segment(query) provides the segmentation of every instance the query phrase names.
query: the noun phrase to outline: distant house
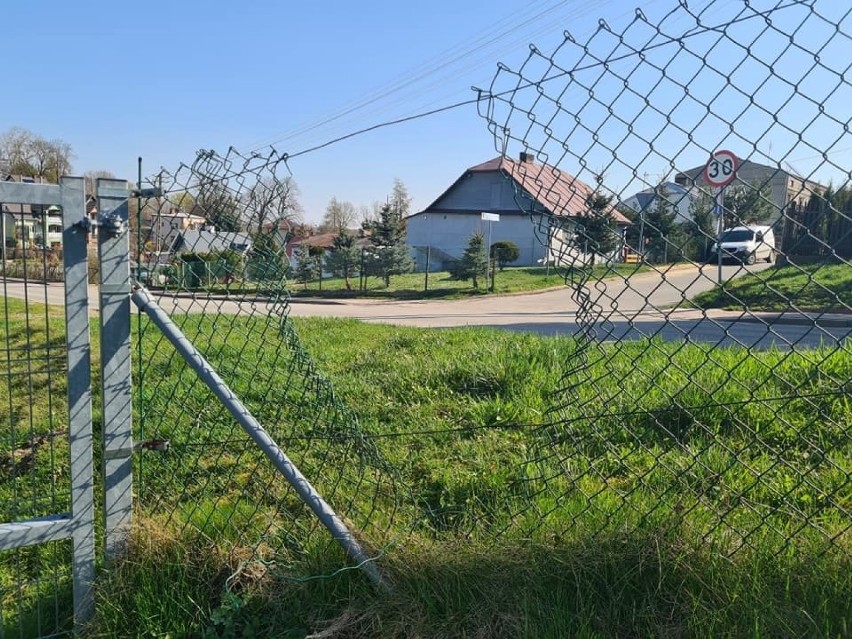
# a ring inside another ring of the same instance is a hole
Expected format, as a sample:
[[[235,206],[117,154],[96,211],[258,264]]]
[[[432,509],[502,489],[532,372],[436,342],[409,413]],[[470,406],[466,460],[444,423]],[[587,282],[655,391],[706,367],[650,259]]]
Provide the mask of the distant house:
[[[167,212],[161,212],[154,214],[151,227],[151,240],[154,245],[153,249],[156,253],[171,247],[178,235],[186,230],[202,230],[209,224],[204,217],[188,214],[177,208],[172,208]]]
[[[594,189],[574,176],[549,165],[536,163],[531,154],[521,152],[519,160],[503,157],[498,157],[468,169],[426,209],[407,218],[407,242],[413,251],[418,270],[425,270],[427,259],[431,270],[443,270],[463,254],[469,239],[475,232],[482,232],[492,242],[507,240],[519,245],[520,257],[513,265],[526,266],[589,259],[571,248],[572,255],[566,254],[567,238],[573,234],[573,228],[587,213],[587,199]],[[626,227],[630,221],[613,208],[611,212],[619,229]],[[499,214],[499,223],[482,220],[482,213]],[[618,249],[612,257],[621,253]]]
[[[807,204],[813,194],[823,194],[827,188],[823,185],[780,168],[762,164],[748,160],[742,160],[736,172],[736,179],[726,188],[749,186],[759,188],[767,188],[769,192],[768,197],[773,206],[773,213],[767,224],[776,224],[792,202],[801,205]],[[712,189],[703,177],[704,165],[675,174],[674,183],[686,189],[697,187],[708,192]]]
[[[245,254],[251,249],[252,241],[250,234],[238,232],[218,232],[214,230],[186,230],[178,233],[170,248],[170,252],[174,255],[185,253],[207,254],[229,250]]]
[[[3,241],[7,248],[19,248],[26,249],[38,247],[60,247],[62,243],[62,233],[63,225],[61,213],[50,211],[50,207],[36,205],[13,203],[0,203]],[[44,181],[39,178],[6,174],[0,174],[0,180],[10,182],[33,183],[40,183]]]
[[[292,261],[294,249],[299,245],[299,241],[294,234],[294,227],[299,225],[285,218],[282,218],[272,222],[268,222],[263,225],[263,230],[264,234],[272,235],[278,245],[283,247],[287,258]]]
[[[665,198],[676,215],[675,221],[680,224],[691,221],[691,205],[700,195],[699,189],[682,185],[674,182],[665,182],[657,186],[640,191],[623,200],[622,205],[634,211],[638,214],[656,210],[661,198]]]
[[[299,256],[305,251],[309,251],[312,248],[320,248],[326,251],[331,251],[334,245],[334,241],[338,234],[339,233],[322,233],[298,240],[291,241],[288,246],[288,257],[290,261],[291,268],[297,268]],[[346,234],[354,238],[353,246],[359,249],[367,248],[371,246],[370,238],[363,235],[363,231],[358,230],[346,229]]]

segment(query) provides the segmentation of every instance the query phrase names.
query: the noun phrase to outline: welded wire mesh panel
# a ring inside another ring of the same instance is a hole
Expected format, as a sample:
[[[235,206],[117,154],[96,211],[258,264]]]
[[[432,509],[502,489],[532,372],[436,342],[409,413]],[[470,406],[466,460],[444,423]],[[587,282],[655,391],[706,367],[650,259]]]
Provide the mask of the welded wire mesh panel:
[[[159,303],[277,443],[363,543],[370,558],[379,555],[397,504],[392,469],[384,462],[374,443],[304,350],[290,318],[285,276],[290,267],[286,249],[294,227],[292,186],[277,155],[244,157],[232,149],[225,156],[203,151],[191,166],[181,166],[175,173],[162,172],[150,181],[162,189],[163,196],[141,202],[139,213],[140,239],[137,281],[148,286]],[[297,578],[322,575],[346,567],[342,551],[267,458],[155,327],[140,318],[138,360],[139,404],[142,448],[150,449],[141,456],[137,475],[142,514],[179,533],[227,542],[246,565],[273,567],[278,576]]]
[[[49,240],[61,240],[61,218],[44,207],[6,202],[1,204],[4,247],[0,267],[3,295],[0,311],[0,344],[3,350],[3,363],[0,369],[0,523],[5,524],[69,512],[70,492],[67,403],[67,372],[64,313],[61,305],[64,293],[61,247]],[[70,554],[66,543],[55,543],[0,553],[0,637],[50,636],[70,626]]]
[[[733,557],[742,551],[775,556],[793,552],[816,558],[826,553],[847,565],[850,556],[852,420],[850,405],[852,298],[849,294],[850,238],[848,127],[850,18],[848,8],[830,3],[781,3],[770,5],[713,2],[698,13],[680,2],[660,21],[650,22],[639,9],[630,24],[617,30],[604,23],[583,43],[566,32],[563,42],[548,52],[531,46],[528,58],[516,69],[501,65],[479,105],[501,155],[500,172],[514,187],[518,206],[529,214],[550,261],[564,274],[576,320],[573,351],[565,354],[562,376],[533,452],[531,517],[520,526],[530,532],[607,535],[615,531],[664,528],[676,522],[687,542]],[[739,157],[727,167],[711,157],[723,148]],[[633,273],[615,270],[623,263],[634,265]],[[732,175],[729,184],[718,175],[722,169]]]
[[[0,637],[61,637],[72,636],[70,619],[72,615],[71,576],[71,542],[67,540],[33,546],[0,553],[3,578],[0,582],[0,599],[2,603],[0,610]]]

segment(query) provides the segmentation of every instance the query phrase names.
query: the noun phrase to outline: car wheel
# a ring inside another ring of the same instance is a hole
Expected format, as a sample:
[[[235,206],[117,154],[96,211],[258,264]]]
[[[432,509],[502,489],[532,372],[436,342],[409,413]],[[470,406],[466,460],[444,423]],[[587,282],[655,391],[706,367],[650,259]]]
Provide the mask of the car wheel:
[[[747,255],[744,261],[745,265],[754,265],[756,261],[756,257],[754,252],[752,252]]]
[[[774,250],[770,250],[767,257],[767,263],[774,263],[775,261],[775,252]]]

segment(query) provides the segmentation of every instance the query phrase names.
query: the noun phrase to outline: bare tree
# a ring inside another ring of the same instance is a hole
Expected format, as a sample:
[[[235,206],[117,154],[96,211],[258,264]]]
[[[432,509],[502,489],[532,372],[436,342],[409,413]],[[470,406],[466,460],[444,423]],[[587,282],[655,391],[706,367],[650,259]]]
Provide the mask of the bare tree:
[[[12,173],[42,179],[49,182],[58,182],[58,178],[71,172],[71,160],[73,153],[71,145],[63,140],[57,139],[49,140],[19,127],[12,127],[0,136],[0,156],[7,159]]]
[[[355,207],[351,202],[345,201],[340,201],[333,197],[327,207],[320,226],[321,230],[328,232],[340,232],[356,225],[358,221],[358,214]]]
[[[87,195],[95,195],[96,193],[97,179],[114,179],[117,177],[112,173],[105,170],[96,170],[94,171],[88,171],[84,173],[85,191]]]
[[[403,218],[407,217],[410,212],[411,198],[405,185],[400,178],[395,178],[392,193],[390,197],[389,205]]]
[[[261,179],[248,189],[241,199],[244,227],[250,231],[261,231],[266,224],[285,220],[295,225],[302,219],[302,207],[299,201],[299,190],[297,184],[290,176],[280,179]]]
[[[359,209],[359,221],[362,227],[365,228],[376,222],[380,219],[381,210],[383,205],[381,202],[375,201],[370,206],[362,205]]]
[[[28,160],[29,156],[29,146],[33,136],[32,133],[19,127],[12,127],[0,135],[0,156],[7,160],[10,172],[14,174],[22,174],[29,175],[32,170]]]

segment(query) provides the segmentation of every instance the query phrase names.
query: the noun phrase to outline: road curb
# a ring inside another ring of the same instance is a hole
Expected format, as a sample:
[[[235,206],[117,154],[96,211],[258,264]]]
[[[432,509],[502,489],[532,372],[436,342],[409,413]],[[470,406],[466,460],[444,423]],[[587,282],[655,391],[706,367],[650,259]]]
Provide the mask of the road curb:
[[[278,300],[271,297],[249,296],[242,297],[238,295],[223,295],[219,294],[211,295],[196,294],[181,292],[170,292],[167,294],[160,290],[154,289],[147,289],[155,301],[162,299],[185,299],[203,301],[216,301],[240,303],[260,302],[263,303],[275,303],[288,302],[286,303],[339,305],[342,303],[337,300],[328,300],[320,298],[300,298],[284,295]]]
[[[810,315],[800,314],[759,312],[755,313],[744,312],[725,316],[721,316],[708,314],[707,317],[718,321],[758,323],[768,325],[775,325],[779,324],[792,325],[826,327],[852,328],[852,315],[846,317],[836,314],[814,314]]]

